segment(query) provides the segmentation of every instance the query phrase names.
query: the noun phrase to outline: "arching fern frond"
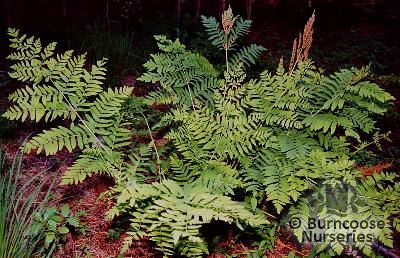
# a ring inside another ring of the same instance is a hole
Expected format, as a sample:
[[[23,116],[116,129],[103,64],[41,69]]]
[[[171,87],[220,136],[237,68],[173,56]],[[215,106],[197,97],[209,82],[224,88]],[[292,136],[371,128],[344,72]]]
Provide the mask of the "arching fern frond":
[[[215,17],[209,17],[203,16],[201,18],[203,24],[206,29],[207,34],[209,35],[209,39],[215,47],[216,46],[222,48],[222,47],[224,43],[224,33],[222,29],[221,31],[220,24]]]
[[[122,105],[127,97],[131,95],[133,89],[126,87],[103,90],[103,81],[105,77],[105,70],[106,59],[98,61],[88,71],[85,67],[86,59],[85,54],[75,56],[72,51],[67,51],[62,54],[55,54],[56,43],[52,43],[43,49],[39,39],[28,38],[24,35],[20,36],[18,30],[10,29],[11,47],[16,50],[8,58],[16,63],[11,66],[10,77],[29,84],[24,88],[17,90],[8,97],[14,103],[2,116],[14,120],[24,120],[28,119],[38,122],[43,118],[46,122],[61,118],[70,120],[70,125],[57,127],[45,130],[28,141],[24,147],[26,151],[35,150],[39,153],[44,151],[46,155],[51,155],[65,148],[71,152],[75,149],[80,149],[84,152],[64,177],[63,183],[78,183],[94,173],[103,173],[111,175],[122,169],[114,167],[123,161],[124,156],[118,151],[131,143],[131,132],[126,128],[130,125],[123,121],[121,113]]]
[[[147,236],[157,244],[156,248],[164,253],[164,255],[171,256],[176,252],[189,257],[202,257],[203,254],[208,252],[205,242],[200,232],[201,226],[214,220],[230,223],[234,223],[240,227],[242,223],[252,226],[257,226],[268,223],[262,215],[255,215],[248,211],[241,203],[232,201],[230,198],[221,195],[211,194],[204,188],[192,187],[182,187],[174,181],[167,180],[160,183],[155,183],[147,185],[133,184],[124,189],[117,201],[117,206],[120,206],[119,210],[127,210],[129,214],[133,216],[131,220],[131,226],[122,251],[126,251],[132,241]],[[136,209],[131,211],[129,207]]]
[[[119,173],[123,164],[123,160],[124,154],[117,152],[113,152],[111,155],[99,148],[86,148],[83,152],[74,163],[63,175],[61,184],[65,185],[70,184],[78,184],[83,182],[86,178],[91,176],[94,174],[112,175],[113,176]]]
[[[264,47],[254,44],[249,45],[251,46],[247,46],[242,48],[238,51],[233,54],[229,59],[229,65],[233,66],[237,66],[239,63],[243,63],[249,66],[256,63],[256,60],[258,60],[262,52],[266,50]]]
[[[178,104],[193,105],[195,99],[210,99],[210,94],[218,85],[216,78],[218,73],[208,61],[208,60],[198,54],[185,50],[184,46],[180,44],[178,40],[174,42],[166,39],[163,35],[155,38],[162,47],[160,48],[163,52],[158,54],[152,55],[152,59],[143,64],[147,71],[138,79],[145,82],[160,83],[162,89],[158,92],[150,93],[148,100],[150,104],[155,102],[168,104],[171,103]]]

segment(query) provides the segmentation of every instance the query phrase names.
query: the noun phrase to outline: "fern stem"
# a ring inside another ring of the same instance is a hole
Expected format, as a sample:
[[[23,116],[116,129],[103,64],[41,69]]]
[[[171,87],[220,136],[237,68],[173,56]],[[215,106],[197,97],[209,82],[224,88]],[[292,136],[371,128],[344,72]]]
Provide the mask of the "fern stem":
[[[225,51],[225,55],[226,69],[227,74],[229,71],[228,53],[229,46],[228,45],[228,35],[226,32],[225,35],[224,39],[225,43],[223,47]]]
[[[193,110],[195,110],[194,100],[192,95],[191,90],[188,83],[187,82],[188,91],[189,89],[189,94],[191,99],[192,105]]]
[[[108,155],[110,155],[113,153],[110,153],[104,145],[97,137],[93,131],[91,130],[87,124],[80,115],[70,102],[67,97],[66,97],[62,91],[60,91],[61,94],[66,101],[69,106],[70,107],[72,112],[76,112],[75,113],[78,118],[87,129]],[[52,83],[54,84],[54,83],[51,78]]]
[[[324,105],[318,110],[316,111],[318,112],[313,113],[311,116],[313,117],[323,110],[324,109]],[[340,94],[337,94],[333,97],[335,98],[332,98],[331,102],[333,102],[336,98],[340,96]]]
[[[372,141],[358,148],[353,153],[352,151],[351,155],[354,155],[360,151],[374,144],[379,144],[379,142],[380,140],[385,138],[385,136],[383,133],[382,135],[378,135],[378,137],[377,137]]]
[[[155,141],[152,135],[152,132],[148,123],[148,121],[143,112],[140,112],[144,119],[149,132],[149,135],[153,144],[153,148],[154,147],[157,159],[158,167],[159,165],[158,171],[159,169],[159,176],[160,174],[165,181],[165,176],[163,172],[162,171],[160,166],[161,162],[158,151],[156,146]]]
[[[229,68],[228,55],[228,48],[225,48],[225,54],[226,68],[226,72],[228,73],[229,72]]]
[[[194,100],[192,95],[189,83],[189,80],[187,75],[185,71],[185,69],[183,73],[186,81],[186,83],[189,93],[191,100],[193,110],[195,110]],[[183,66],[182,63],[181,65]]]

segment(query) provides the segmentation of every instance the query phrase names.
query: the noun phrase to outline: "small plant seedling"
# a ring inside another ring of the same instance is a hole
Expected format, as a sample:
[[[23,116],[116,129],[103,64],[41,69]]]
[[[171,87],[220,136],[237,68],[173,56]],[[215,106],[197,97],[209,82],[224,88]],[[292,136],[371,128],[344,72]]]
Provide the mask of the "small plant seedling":
[[[86,213],[83,211],[79,211],[72,215],[69,205],[65,204],[59,209],[55,207],[50,207],[46,209],[43,213],[36,213],[34,216],[33,235],[40,231],[44,231],[45,235],[44,239],[43,246],[41,253],[47,253],[49,254],[53,252],[59,243],[65,242],[67,234],[77,229],[80,233],[85,234],[86,229],[85,225],[80,222],[80,217]]]

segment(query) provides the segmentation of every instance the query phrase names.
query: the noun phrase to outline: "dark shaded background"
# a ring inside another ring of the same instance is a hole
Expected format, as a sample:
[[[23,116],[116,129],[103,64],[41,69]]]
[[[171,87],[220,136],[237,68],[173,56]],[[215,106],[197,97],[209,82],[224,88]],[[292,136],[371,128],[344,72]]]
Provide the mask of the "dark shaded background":
[[[255,20],[250,40],[265,45],[269,50],[269,55],[275,59],[289,51],[291,43],[314,9],[317,14],[315,41],[313,51],[314,59],[329,67],[349,64],[362,65],[374,62],[377,73],[400,73],[399,65],[400,29],[400,1],[394,0],[253,0],[251,15],[245,5],[249,0],[114,0],[1,0],[1,8],[0,12],[1,22],[0,30],[2,39],[5,39],[5,31],[7,27],[16,27],[29,34],[36,35],[48,40],[61,42],[62,46],[91,52],[90,46],[86,47],[90,30],[94,27],[108,33],[108,37],[114,37],[113,32],[118,31],[130,36],[133,47],[146,49],[137,53],[141,59],[145,59],[145,55],[154,48],[151,35],[161,33],[173,37],[178,36],[190,40],[196,37],[200,20],[197,15],[201,14],[219,16],[223,4],[232,6],[235,12]],[[1,40],[1,58],[7,51],[7,40]]]

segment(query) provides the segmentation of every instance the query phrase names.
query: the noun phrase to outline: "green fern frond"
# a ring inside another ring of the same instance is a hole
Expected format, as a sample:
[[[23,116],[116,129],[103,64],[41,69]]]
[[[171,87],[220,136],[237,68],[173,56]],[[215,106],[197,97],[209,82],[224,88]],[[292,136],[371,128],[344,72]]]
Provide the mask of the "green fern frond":
[[[198,54],[185,50],[184,46],[177,41],[173,42],[160,36],[156,38],[159,42],[160,50],[164,51],[158,54],[152,55],[152,59],[143,64],[147,71],[138,79],[145,82],[160,83],[162,89],[158,92],[154,92],[150,93],[148,100],[151,104],[155,102],[169,104],[171,103],[178,104],[192,105],[194,100],[198,98],[203,99],[209,99],[212,92],[218,85],[216,77],[218,73],[209,62],[205,58]]]
[[[123,163],[123,155],[118,152],[113,152],[111,155],[101,149],[97,148],[86,148],[83,152],[74,163],[71,167],[69,167],[62,177],[62,185],[74,184],[78,184],[83,182],[86,178],[91,176],[94,174],[115,175],[119,173]]]
[[[55,54],[56,43],[51,43],[43,49],[39,39],[28,38],[24,35],[20,36],[18,30],[10,29],[9,34],[11,38],[11,48],[15,49],[14,53],[10,54],[9,59],[16,62],[11,67],[10,77],[22,81],[30,83],[26,88],[17,90],[8,97],[14,103],[2,116],[12,120],[24,120],[28,119],[38,122],[43,119],[47,122],[60,118],[71,121],[70,126],[60,126],[43,131],[28,141],[24,147],[26,151],[36,150],[38,154],[43,151],[47,155],[51,155],[65,148],[71,152],[75,149],[80,149],[84,152],[76,162],[65,175],[62,183],[78,183],[94,173],[104,173],[115,177],[123,170],[120,166],[125,156],[118,151],[131,143],[131,133],[128,129],[129,124],[123,121],[121,111],[126,98],[131,95],[133,89],[126,87],[104,90],[102,86],[106,71],[105,67],[106,59],[98,61],[92,66],[90,71],[85,69],[86,58],[85,54],[77,56],[73,55],[73,51],[67,51],[62,54]]]
[[[50,86],[36,86],[30,87],[28,86],[24,89],[17,89],[14,93],[10,94],[9,99],[16,104],[10,107],[2,116],[10,120],[19,120],[24,121],[28,118],[38,123],[43,118],[47,123],[59,117],[66,119],[72,115],[72,111],[68,104],[63,101],[63,95],[54,88]]]
[[[134,217],[131,220],[131,228],[129,232],[129,237],[125,243],[124,251],[132,241],[147,236],[157,244],[157,248],[165,254],[163,255],[172,256],[176,251],[188,257],[199,257],[208,252],[205,242],[200,233],[201,226],[213,220],[223,221],[229,223],[234,223],[240,227],[242,222],[251,226],[257,226],[268,223],[262,215],[255,215],[251,213],[240,203],[232,201],[230,198],[220,195],[210,194],[204,188],[190,187],[182,187],[174,181],[168,180],[159,183],[154,183],[150,185],[144,185],[134,184],[123,190],[118,199],[116,204],[126,208],[127,204],[131,207],[136,207],[136,211],[127,211]]]
[[[247,169],[244,174],[248,191],[255,191],[260,190],[265,191],[267,200],[271,201],[274,205],[278,213],[282,212],[283,207],[298,199],[301,196],[302,192],[309,188],[306,181],[300,176],[295,176],[302,173],[295,170],[293,162],[273,152],[265,152],[257,158],[259,163],[253,168]]]
[[[209,39],[213,45],[218,47],[221,48],[224,44],[224,33],[220,28],[220,23],[213,17],[211,17],[201,16],[202,22],[206,29],[207,34],[209,35]]]
[[[232,66],[236,66],[240,63],[243,63],[249,66],[256,63],[256,60],[258,60],[262,52],[266,50],[264,47],[254,44],[252,44],[249,46],[244,47],[232,55],[229,59],[229,65]]]
[[[81,125],[75,125],[68,128],[61,126],[49,130],[45,130],[41,133],[31,139],[25,146],[25,151],[29,152],[34,149],[35,149],[37,153],[41,153],[43,151],[48,155],[52,155],[60,151],[65,147],[67,149],[71,152],[76,148],[82,149],[90,147],[95,141],[93,138],[92,134],[85,126]]]
[[[252,21],[250,20],[246,20],[241,17],[237,17],[235,20],[235,23],[231,31],[231,36],[234,40],[232,41],[235,41],[241,37],[245,36],[249,33],[252,23]],[[233,40],[228,40],[231,41]]]

